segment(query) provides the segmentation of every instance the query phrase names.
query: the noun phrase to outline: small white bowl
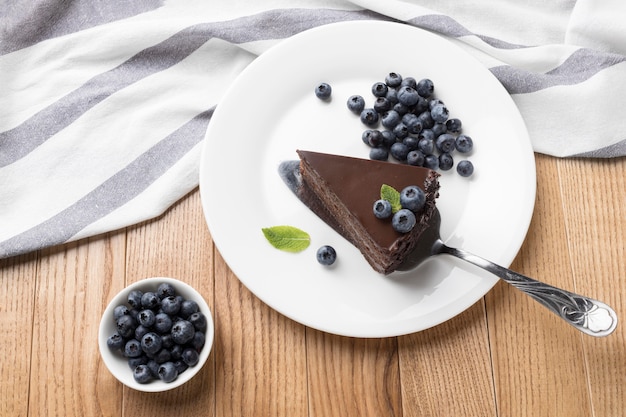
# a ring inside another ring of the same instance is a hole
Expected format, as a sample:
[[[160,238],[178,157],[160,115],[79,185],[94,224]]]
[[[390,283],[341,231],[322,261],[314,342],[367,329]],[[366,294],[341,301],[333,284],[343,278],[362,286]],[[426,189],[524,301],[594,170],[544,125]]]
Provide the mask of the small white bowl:
[[[208,359],[212,347],[214,335],[214,324],[210,309],[203,297],[193,288],[187,284],[176,279],[164,277],[147,278],[130,285],[116,295],[108,305],[104,312],[100,323],[98,340],[100,353],[105,364],[114,377],[127,386],[138,391],[151,392],[160,392],[172,389],[182,385],[198,373]],[[167,383],[160,380],[154,380],[144,384],[136,383],[132,371],[128,365],[127,358],[123,357],[120,353],[114,352],[107,346],[107,339],[116,332],[116,325],[113,314],[115,307],[119,305],[128,305],[127,298],[130,291],[137,289],[143,292],[156,290],[160,283],[170,283],[182,297],[196,301],[201,312],[205,315],[207,320],[206,341],[199,355],[199,362],[194,366],[187,369],[178,376],[174,381]]]

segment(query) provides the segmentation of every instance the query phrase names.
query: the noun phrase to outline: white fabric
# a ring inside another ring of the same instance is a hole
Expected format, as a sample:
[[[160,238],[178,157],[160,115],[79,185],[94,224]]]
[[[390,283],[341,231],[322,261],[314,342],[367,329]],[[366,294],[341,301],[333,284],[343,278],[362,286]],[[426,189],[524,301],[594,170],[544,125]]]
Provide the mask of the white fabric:
[[[617,114],[626,95],[626,32],[622,28],[626,13],[626,3],[619,0],[497,0],[438,0],[333,0],[139,0],[115,4],[86,0],[22,0],[0,4],[0,227],[0,257],[6,257],[113,230],[153,218],[197,186],[199,156],[203,138],[215,106],[239,72],[257,56],[281,40],[308,28],[343,20],[364,19],[397,20],[438,33],[461,45],[485,65],[508,89],[526,121],[534,150],[556,156],[616,157],[626,155],[626,119]]]

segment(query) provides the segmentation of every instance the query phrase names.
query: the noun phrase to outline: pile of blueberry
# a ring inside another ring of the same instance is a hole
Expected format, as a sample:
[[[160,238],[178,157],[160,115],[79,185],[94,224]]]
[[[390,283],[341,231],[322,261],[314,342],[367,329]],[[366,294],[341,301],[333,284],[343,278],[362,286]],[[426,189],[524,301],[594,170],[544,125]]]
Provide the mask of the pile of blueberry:
[[[373,206],[373,212],[375,216],[380,219],[387,219],[391,217],[392,228],[400,233],[408,233],[415,227],[417,220],[415,214],[421,210],[425,205],[426,199],[424,191],[418,186],[412,185],[404,188],[400,193],[399,198],[400,208],[394,212],[392,204],[388,199],[380,199],[375,202]]]
[[[366,107],[366,100],[360,95],[354,95],[348,98],[347,103],[349,110],[358,115],[362,123],[369,127],[362,133],[362,141],[370,147],[369,155],[370,159],[387,161],[390,156],[400,162],[442,171],[450,170],[454,165],[453,153],[467,154],[473,150],[473,142],[471,137],[462,133],[462,122],[457,118],[451,118],[447,107],[442,101],[434,96],[434,83],[426,78],[419,81],[411,77],[402,77],[399,73],[391,72],[386,76],[384,81],[374,83],[371,88],[375,103],[370,107]],[[472,175],[474,168],[470,160],[462,160],[456,164],[456,170],[461,176],[468,177]],[[316,95],[322,99],[327,99],[332,91],[328,84],[321,83],[316,90]]]
[[[205,335],[208,325],[206,316],[200,311],[197,302],[188,300],[177,294],[175,289],[170,283],[161,283],[154,292],[131,291],[127,297],[128,305],[115,306],[114,315],[117,331],[107,339],[107,344],[110,349],[121,354],[127,359],[135,380],[139,383],[146,383],[157,379],[167,382],[172,382],[189,367],[194,366],[199,362],[199,354],[205,343]]]

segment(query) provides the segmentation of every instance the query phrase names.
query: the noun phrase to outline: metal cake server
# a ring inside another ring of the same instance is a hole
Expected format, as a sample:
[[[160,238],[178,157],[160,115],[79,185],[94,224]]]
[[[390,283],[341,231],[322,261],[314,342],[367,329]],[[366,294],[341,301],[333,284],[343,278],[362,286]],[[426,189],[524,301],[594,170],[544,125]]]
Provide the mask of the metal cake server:
[[[441,239],[439,234],[441,218],[437,209],[430,224],[420,237],[420,242],[410,257],[402,266],[402,270],[412,269],[431,256],[446,254],[454,256],[481,268],[489,272],[530,296],[568,323],[587,335],[601,337],[611,334],[616,328],[618,321],[616,312],[605,303],[552,286],[515,272],[464,250],[447,246]]]
[[[417,247],[399,269],[405,271],[413,269],[428,258],[436,255],[445,254],[451,255],[477,266],[495,275],[531,297],[571,325],[586,334],[596,337],[602,337],[611,334],[616,328],[618,321],[616,312],[605,303],[561,289],[525,276],[461,249],[450,247],[444,244],[440,237],[441,216],[436,209],[429,226],[420,237]],[[279,168],[279,172],[286,185],[299,197],[297,190],[302,181],[299,172],[299,161],[284,161]]]

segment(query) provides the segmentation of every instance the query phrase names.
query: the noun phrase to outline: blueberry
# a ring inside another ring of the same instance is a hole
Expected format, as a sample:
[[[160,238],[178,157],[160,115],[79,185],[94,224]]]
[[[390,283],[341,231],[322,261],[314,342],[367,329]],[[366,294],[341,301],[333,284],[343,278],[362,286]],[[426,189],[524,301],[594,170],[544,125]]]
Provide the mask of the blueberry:
[[[407,146],[404,143],[400,142],[396,142],[391,146],[390,151],[391,155],[397,160],[402,162],[406,161],[409,150]]]
[[[443,153],[439,155],[439,169],[445,171],[450,170],[454,164],[453,157],[448,153]]]
[[[383,142],[382,145],[386,148],[390,148],[397,140],[396,136],[395,135],[392,131],[388,130],[383,130],[381,133],[383,138]]]
[[[141,325],[139,325],[135,330],[134,335],[135,339],[140,340],[141,340],[142,337],[149,332],[150,332],[150,329],[148,327]]]
[[[436,140],[436,146],[438,150],[442,153],[452,153],[455,148],[455,142],[456,144],[455,137],[451,134],[446,133],[439,136]]]
[[[326,245],[320,247],[317,251],[316,256],[319,263],[326,266],[329,266],[335,263],[337,256],[335,249],[332,246]]]
[[[418,150],[414,150],[409,152],[407,156],[407,162],[409,165],[416,166],[423,166],[425,158],[424,154]]]
[[[132,290],[128,295],[127,300],[130,306],[136,309],[141,309],[141,301],[143,294],[143,292],[139,290]]]
[[[393,88],[391,89],[389,89],[385,97],[392,105],[395,105],[397,102],[398,104],[397,90]]]
[[[473,140],[469,136],[462,134],[456,138],[455,145],[456,150],[457,150],[462,153],[470,153],[473,148]]]
[[[383,82],[376,82],[372,87],[371,89],[372,93],[375,97],[384,97],[386,96],[389,89],[387,85]]]
[[[196,312],[190,316],[188,320],[194,327],[195,331],[205,332],[207,328],[208,324],[208,322],[206,316],[201,312]]]
[[[154,309],[158,307],[160,303],[160,300],[155,292],[145,292],[142,297],[141,300],[141,305],[143,309]]]
[[[205,344],[206,340],[206,336],[204,332],[196,331],[194,337],[194,338],[191,343],[194,349],[195,349],[199,352]]]
[[[402,143],[406,145],[409,151],[409,152],[417,150],[419,141],[416,137],[410,136],[408,136],[402,140]]]
[[[159,364],[162,364],[171,360],[171,355],[170,350],[166,349],[162,349],[158,352],[152,358],[153,360]]]
[[[126,305],[120,305],[115,307],[113,312],[114,320],[116,320],[125,315],[130,315],[130,311]]]
[[[410,107],[415,105],[417,103],[419,95],[415,89],[409,86],[403,86],[399,88],[397,95],[400,103]]]
[[[155,361],[156,360],[150,359],[147,364],[147,366],[153,378],[158,378],[158,371],[160,364]]]
[[[439,167],[439,158],[435,155],[433,154],[429,154],[425,156],[424,166],[423,164],[423,166],[432,170],[437,170]]]
[[[130,338],[134,334],[137,324],[135,320],[132,316],[128,315],[122,315],[116,322],[116,326],[118,334],[124,338]]]
[[[462,123],[460,119],[456,118],[451,118],[446,121],[446,126],[448,131],[455,133],[459,133],[461,131],[462,127]]]
[[[429,129],[423,129],[418,136],[419,139],[428,139],[434,141],[436,138],[437,137],[434,132],[431,128],[427,128]]]
[[[413,107],[413,111],[417,116],[421,113],[429,110],[428,101],[428,100],[420,96],[418,96],[418,100],[416,104]]]
[[[153,355],[160,351],[162,347],[162,341],[161,337],[157,334],[153,332],[149,332],[144,335],[141,340],[141,347],[144,352],[149,355]]]
[[[410,107],[402,103],[398,102],[393,106],[393,110],[395,110],[400,116],[404,116],[406,114],[410,112]]]
[[[391,217],[392,213],[392,207],[391,203],[387,200],[383,199],[378,199],[373,205],[373,212],[376,218],[385,219]]]
[[[128,358],[127,363],[130,369],[133,370],[138,366],[141,365],[145,365],[148,363],[149,359],[147,356],[142,354],[141,356],[136,357],[132,358]]]
[[[383,147],[378,147],[374,148],[371,148],[369,153],[369,157],[371,160],[386,161],[388,160],[389,153],[387,149]]]
[[[434,126],[434,122],[431,116],[430,111],[426,110],[418,115],[419,120],[422,124],[423,129],[430,129]]]
[[[124,345],[124,338],[120,335],[118,333],[111,335],[107,340],[107,345],[109,349],[114,350],[120,350]]]
[[[359,95],[352,95],[347,101],[347,106],[350,111],[356,114],[360,114],[363,110],[365,107],[365,101],[363,97]]]
[[[434,83],[429,79],[422,79],[417,83],[416,90],[421,97],[425,98],[429,98],[434,92]]]
[[[431,110],[437,105],[444,105],[444,103],[442,100],[435,98],[431,98],[433,99],[428,100],[428,109]]]
[[[400,193],[400,202],[402,207],[410,210],[416,212],[422,209],[425,203],[426,199],[424,191],[419,187],[414,185],[405,187]]]
[[[169,315],[162,313],[158,313],[155,318],[154,329],[158,332],[162,334],[169,332],[173,326],[173,322]]]
[[[175,344],[172,337],[170,333],[164,333],[166,334],[161,334],[162,343],[162,347],[165,349],[171,349]]]
[[[393,129],[401,120],[401,116],[399,114],[396,110],[390,110],[382,115],[382,117],[381,122],[383,126],[389,129]]]
[[[197,351],[193,349],[189,348],[188,348],[183,351],[182,356],[182,360],[189,366],[195,366],[199,361],[199,355]]]
[[[414,134],[418,134],[423,130],[422,124],[417,115],[410,113],[406,113],[402,118],[402,122],[406,125],[409,130],[409,133]]]
[[[420,150],[423,154],[428,155],[433,153],[435,149],[435,143],[433,139],[424,137],[424,138],[420,139],[418,143],[418,150]]]
[[[168,296],[163,298],[161,302],[161,308],[162,312],[171,315],[175,315],[179,313],[181,307],[182,301],[181,299],[175,296]]]
[[[382,134],[379,130],[371,129],[367,129],[362,134],[362,139],[364,143],[371,147],[380,147],[383,143],[383,138]]]
[[[140,310],[133,308],[129,310],[129,314],[136,322],[138,319],[138,315]]]
[[[165,362],[160,365],[158,369],[158,375],[161,380],[167,383],[174,381],[178,377],[178,373],[175,366],[174,366],[173,362]]]
[[[407,209],[401,209],[393,215],[392,222],[392,226],[397,232],[402,233],[407,233],[412,230],[416,223],[416,219],[415,215],[411,210]]]
[[[156,293],[159,298],[162,299],[169,296],[176,296],[176,291],[173,285],[165,282],[158,285]]]
[[[415,78],[411,77],[406,77],[404,78],[403,78],[400,84],[402,86],[407,86],[411,87],[415,89],[417,88],[417,82]]]
[[[382,114],[392,108],[392,103],[385,97],[377,97],[375,101],[373,106],[374,110],[380,114]]]
[[[399,74],[394,72],[390,72],[385,78],[385,83],[390,87],[396,87],[400,86],[403,80],[402,76]]]
[[[133,372],[133,376],[136,382],[142,384],[147,383],[152,380],[153,376],[147,364],[140,364],[134,368]]]
[[[182,357],[182,353],[184,349],[183,345],[176,344],[170,349],[171,359],[173,361],[179,360]]]
[[[377,124],[379,119],[379,115],[378,114],[375,110],[371,108],[367,108],[362,111],[360,115],[361,122],[365,124],[365,125],[372,126]]]
[[[330,98],[332,93],[332,89],[330,85],[327,83],[322,83],[318,84],[315,88],[315,94],[319,99],[326,100]]]
[[[179,375],[189,368],[189,366],[181,359],[179,359],[173,362],[176,369]]]
[[[447,128],[445,123],[441,123],[437,122],[438,123],[434,123],[433,127],[431,129],[435,137],[439,137],[441,135],[445,133],[447,133]]]
[[[409,129],[402,121],[394,126],[393,130],[392,130],[397,139],[402,139],[406,138],[409,134]]]
[[[156,320],[156,316],[154,312],[154,311],[147,309],[139,312],[138,316],[138,320],[139,324],[145,326],[145,327],[149,327],[153,326]]]
[[[448,120],[449,114],[449,112],[447,108],[444,104],[437,104],[431,108],[430,113],[432,118],[435,122],[444,123]]]
[[[181,304],[180,314],[183,318],[187,318],[188,317],[192,314],[198,311],[199,311],[199,307],[196,301],[192,300],[184,300]]]
[[[124,349],[124,355],[129,358],[140,357],[143,353],[140,342],[135,339],[131,339],[126,342]]]
[[[186,320],[181,320],[174,323],[171,330],[171,334],[174,342],[180,344],[184,344],[192,340],[194,336],[195,330],[193,324]]]
[[[473,164],[468,160],[461,160],[457,165],[457,173],[463,177],[468,177],[472,175],[474,170]]]

